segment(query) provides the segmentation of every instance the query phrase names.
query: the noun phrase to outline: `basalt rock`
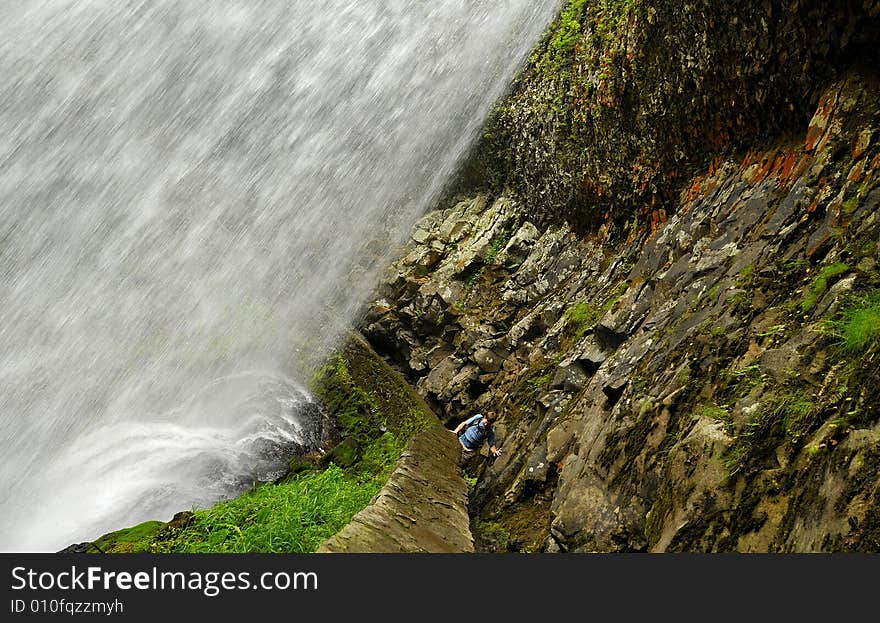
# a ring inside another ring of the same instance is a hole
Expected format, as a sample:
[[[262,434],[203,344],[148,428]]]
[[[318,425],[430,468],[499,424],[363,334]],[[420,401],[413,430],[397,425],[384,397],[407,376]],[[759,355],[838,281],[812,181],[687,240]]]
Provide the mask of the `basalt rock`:
[[[734,157],[720,157],[686,181],[661,219],[630,222],[625,230],[604,223],[587,235],[558,220],[531,229],[534,204],[514,189],[502,196],[474,195],[420,223],[420,242],[412,240],[378,292],[418,279],[420,291],[447,292],[437,299],[447,326],[428,331],[407,310],[413,295],[375,297],[366,332],[452,424],[489,406],[500,413],[504,454],[481,472],[469,504],[476,526],[488,526],[496,549],[502,532],[511,548],[553,551],[805,551],[878,550],[880,541],[880,344],[875,333],[858,352],[842,346],[841,324],[880,290],[880,188],[880,79],[870,71],[854,71],[828,86],[817,100],[799,101],[787,124],[801,127],[797,136],[758,142]],[[418,250],[438,240],[452,240],[436,259]],[[796,111],[815,104],[813,120]]]

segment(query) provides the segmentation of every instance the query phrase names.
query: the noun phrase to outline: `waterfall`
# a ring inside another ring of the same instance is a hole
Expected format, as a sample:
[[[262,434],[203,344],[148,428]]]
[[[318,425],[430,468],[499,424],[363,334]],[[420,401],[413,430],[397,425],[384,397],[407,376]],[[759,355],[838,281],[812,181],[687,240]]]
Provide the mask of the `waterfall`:
[[[276,472],[284,451],[316,444],[317,407],[304,388],[303,370],[329,348],[366,298],[384,261],[396,250],[419,215],[431,205],[479,131],[489,110],[558,9],[558,3],[527,0],[189,0],[25,0],[0,6],[0,279],[0,551],[47,551],[148,519],[168,519],[173,512],[214,502]]]

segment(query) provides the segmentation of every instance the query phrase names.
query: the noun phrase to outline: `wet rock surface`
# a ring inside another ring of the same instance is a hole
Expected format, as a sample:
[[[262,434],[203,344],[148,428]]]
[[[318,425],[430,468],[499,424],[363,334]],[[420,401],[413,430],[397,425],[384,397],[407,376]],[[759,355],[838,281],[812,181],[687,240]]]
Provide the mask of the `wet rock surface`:
[[[773,135],[800,130],[813,113],[822,90],[855,60],[876,67],[880,4],[875,0],[828,2],[821,0],[790,0],[725,2],[718,0],[653,2],[646,0],[619,2],[565,1],[562,16],[552,27],[492,119],[465,178],[478,187],[489,183],[499,190],[508,185],[516,189],[529,220],[540,226],[560,221],[560,215],[589,230],[609,218],[620,226],[636,215],[655,224],[665,219],[688,180],[730,147],[745,149]],[[816,141],[823,128],[816,126],[811,141]]]

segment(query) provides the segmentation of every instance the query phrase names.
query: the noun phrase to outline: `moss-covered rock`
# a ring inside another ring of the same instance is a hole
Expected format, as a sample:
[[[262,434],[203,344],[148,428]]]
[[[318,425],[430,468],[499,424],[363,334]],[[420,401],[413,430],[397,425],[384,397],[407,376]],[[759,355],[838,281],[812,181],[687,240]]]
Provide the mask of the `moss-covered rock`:
[[[101,553],[128,553],[149,552],[151,542],[165,524],[161,521],[148,521],[133,527],[110,533],[97,539],[93,544]]]
[[[500,190],[507,186],[526,201],[529,219],[544,225],[565,218],[590,230],[607,219],[619,226],[637,217],[645,228],[653,228],[673,210],[678,193],[692,175],[716,158],[750,146],[762,138],[792,131],[808,121],[824,87],[854,59],[877,66],[878,4],[874,1],[827,2],[823,0],[744,1],[704,0],[568,0],[559,19],[554,23],[514,85],[511,94],[497,108],[463,177],[463,186]]]
[[[352,437],[350,437],[337,444],[332,450],[324,455],[321,460],[321,464],[326,466],[332,463],[344,468],[348,468],[352,466],[359,460],[361,453],[361,448],[356,439]]]

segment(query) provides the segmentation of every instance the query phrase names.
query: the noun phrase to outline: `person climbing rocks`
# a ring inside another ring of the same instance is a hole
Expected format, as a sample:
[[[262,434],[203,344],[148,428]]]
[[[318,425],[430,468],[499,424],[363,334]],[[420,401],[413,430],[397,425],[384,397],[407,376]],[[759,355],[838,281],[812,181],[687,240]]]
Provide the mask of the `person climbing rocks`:
[[[500,456],[501,450],[497,448],[493,425],[497,417],[495,411],[488,411],[485,416],[479,413],[459,424],[452,432],[457,435],[463,449],[464,458],[471,456],[480,449],[484,441],[488,442],[491,456],[494,458]]]

